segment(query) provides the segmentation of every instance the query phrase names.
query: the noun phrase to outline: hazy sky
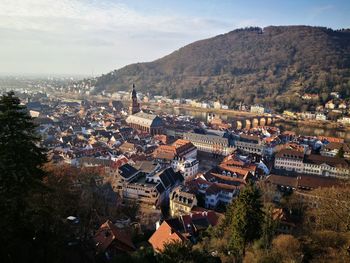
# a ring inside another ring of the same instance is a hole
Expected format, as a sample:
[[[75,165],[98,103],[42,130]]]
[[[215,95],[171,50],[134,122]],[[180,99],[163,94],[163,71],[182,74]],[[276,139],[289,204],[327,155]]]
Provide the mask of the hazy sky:
[[[171,1],[163,0],[80,0],[0,0],[0,73],[21,74],[25,73],[44,74],[101,74],[134,62],[151,61],[167,54],[193,41],[213,36],[246,26],[293,25],[299,24],[326,26],[336,29],[341,28],[350,28],[350,0],[327,1],[323,0],[252,0],[175,0]]]

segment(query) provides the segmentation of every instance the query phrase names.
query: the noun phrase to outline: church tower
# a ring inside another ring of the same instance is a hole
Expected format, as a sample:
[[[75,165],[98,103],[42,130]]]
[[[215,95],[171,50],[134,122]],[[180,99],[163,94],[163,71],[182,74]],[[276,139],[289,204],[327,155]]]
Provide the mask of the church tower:
[[[136,89],[135,91],[135,86],[133,83],[133,86],[131,94],[131,103],[129,109],[129,114],[132,115],[138,112],[140,112],[140,104],[138,103]]]

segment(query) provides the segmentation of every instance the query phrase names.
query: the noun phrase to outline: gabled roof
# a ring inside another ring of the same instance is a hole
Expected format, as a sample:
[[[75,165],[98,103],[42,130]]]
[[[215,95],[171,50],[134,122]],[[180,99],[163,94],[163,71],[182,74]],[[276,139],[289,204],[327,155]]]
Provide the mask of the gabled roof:
[[[320,155],[312,154],[305,157],[305,163],[315,164],[319,165],[324,164],[326,164],[333,167],[340,167],[349,168],[349,164],[348,163],[345,159],[341,158],[324,156]]]
[[[246,185],[246,181],[242,178],[238,178],[230,176],[218,174],[218,173],[211,172],[211,173],[205,176],[206,177],[210,177],[214,178],[217,182],[222,183],[224,183],[237,186],[244,185]]]
[[[335,142],[331,142],[327,144],[326,144],[324,148],[328,150],[340,150],[342,147],[345,152],[349,152],[350,150],[349,146],[345,143]]]
[[[218,224],[219,219],[219,215],[213,211],[208,210],[206,211],[194,211],[189,214],[178,217],[165,220],[152,236],[149,240],[154,250],[160,252],[164,249],[164,245],[171,242],[178,241],[185,241],[189,237],[197,233],[197,231],[205,230],[210,226],[214,226]]]
[[[127,123],[136,123],[143,126],[147,126],[151,127],[160,126],[162,125],[162,120],[156,115],[146,113],[142,112],[139,112],[129,116],[128,117],[126,120]]]
[[[227,172],[234,173],[243,178],[250,172],[250,169],[244,169],[243,167],[239,167],[229,166],[225,164],[220,164],[218,167],[222,170]],[[255,172],[256,168],[255,166],[255,169],[252,171]]]
[[[181,242],[186,240],[186,238],[180,233],[171,227],[169,223],[166,221],[164,221],[148,240],[149,242],[152,246],[155,251],[160,252],[164,250],[164,248],[165,244],[173,242]]]
[[[205,142],[209,144],[217,144],[228,145],[229,143],[228,139],[219,136],[213,135],[208,135],[193,133],[184,133],[183,138],[192,142]]]
[[[176,156],[182,157],[183,156],[189,152],[196,149],[196,147],[189,141],[180,139],[176,141],[171,145],[162,145],[157,148],[154,152],[154,158],[161,159],[165,159],[172,160]]]
[[[298,185],[297,178],[298,177],[286,176],[270,174],[266,179],[266,183],[267,182],[277,185],[289,187],[294,188],[296,189]]]
[[[146,160],[136,160],[134,166],[139,170],[146,173],[150,173],[155,170],[155,169],[157,166],[155,162],[154,161]]]
[[[164,187],[167,188],[170,186],[174,186],[177,182],[181,182],[185,179],[184,178],[179,172],[173,172],[175,171],[171,168],[168,168],[161,172],[161,173],[159,176],[160,179]]]
[[[135,150],[135,145],[132,143],[126,141],[126,143],[125,141],[122,145],[121,144],[119,148],[122,152],[133,151]]]
[[[304,156],[304,153],[300,151],[291,149],[282,149],[276,154],[276,158],[285,158],[294,159],[303,160]]]
[[[332,177],[328,177],[313,175],[303,175],[299,177],[298,178],[298,187],[303,188],[313,189],[321,187],[330,187],[340,185],[340,181],[337,179]]]
[[[277,185],[283,186],[287,186],[295,189],[299,188],[316,189],[314,188],[325,187],[331,187],[340,184],[340,180],[337,179],[332,177],[319,176],[317,175],[304,174],[296,176],[288,176],[274,175],[272,174],[266,178],[266,182],[268,182]]]
[[[97,253],[104,253],[111,245],[115,248],[120,251],[127,252],[135,251],[135,247],[131,240],[131,236],[127,234],[124,230],[118,228],[109,220],[102,224],[93,238],[95,242],[96,246]]]
[[[130,178],[132,176],[136,173],[138,172],[138,170],[129,164],[127,164],[129,163],[125,164],[120,167],[119,168],[119,173],[122,177],[126,178]]]
[[[156,189],[158,193],[162,193],[165,189],[164,186],[160,183],[156,185]]]

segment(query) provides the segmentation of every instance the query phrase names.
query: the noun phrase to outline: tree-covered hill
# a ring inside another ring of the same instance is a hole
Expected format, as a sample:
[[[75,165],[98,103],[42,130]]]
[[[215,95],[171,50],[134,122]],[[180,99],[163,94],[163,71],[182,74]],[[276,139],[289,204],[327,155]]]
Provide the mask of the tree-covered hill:
[[[132,64],[104,75],[97,79],[98,91],[105,90],[109,91],[129,89],[131,83],[135,83],[139,90],[154,94],[169,95],[175,97],[210,99],[217,98],[233,106],[237,103],[242,101],[248,104],[253,103],[262,103],[269,106],[280,104],[288,106],[298,103],[298,94],[311,93],[324,94],[319,98],[325,100],[331,91],[339,91],[346,97],[350,97],[350,30],[334,30],[321,27],[299,26],[272,26],[264,28],[252,28],[240,29],[208,39],[195,42],[153,62]]]

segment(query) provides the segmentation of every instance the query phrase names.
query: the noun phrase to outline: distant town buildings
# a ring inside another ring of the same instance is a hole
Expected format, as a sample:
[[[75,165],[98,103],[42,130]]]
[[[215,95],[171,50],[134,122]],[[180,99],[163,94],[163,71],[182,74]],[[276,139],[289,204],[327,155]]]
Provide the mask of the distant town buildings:
[[[257,105],[252,105],[254,106],[251,106],[250,112],[253,113],[260,114],[264,114],[265,112],[265,108],[261,106]]]

